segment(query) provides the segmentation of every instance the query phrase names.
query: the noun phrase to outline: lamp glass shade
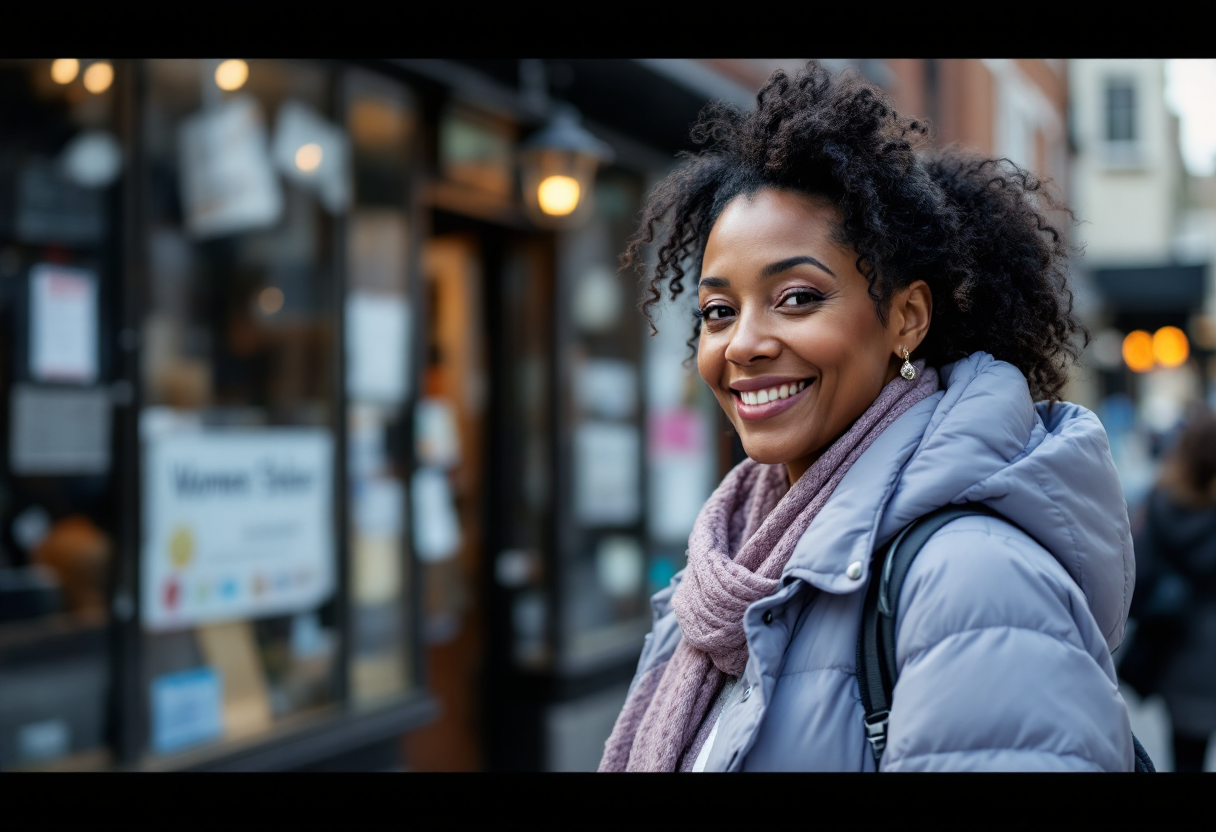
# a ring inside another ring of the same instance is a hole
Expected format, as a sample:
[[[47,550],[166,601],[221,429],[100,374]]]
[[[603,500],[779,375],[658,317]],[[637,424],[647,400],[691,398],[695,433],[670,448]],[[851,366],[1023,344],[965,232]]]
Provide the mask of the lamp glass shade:
[[[566,104],[555,107],[547,125],[523,142],[520,149],[521,181],[525,210],[534,223],[545,228],[568,228],[583,223],[593,211],[592,200],[596,170],[600,164],[610,162],[614,156],[613,149],[581,126],[577,112]]]
[[[525,208],[531,220],[541,227],[559,228],[575,226],[588,217],[593,210],[593,199],[595,176],[599,159],[576,152],[550,148],[539,148],[525,151],[522,157],[521,183]]]

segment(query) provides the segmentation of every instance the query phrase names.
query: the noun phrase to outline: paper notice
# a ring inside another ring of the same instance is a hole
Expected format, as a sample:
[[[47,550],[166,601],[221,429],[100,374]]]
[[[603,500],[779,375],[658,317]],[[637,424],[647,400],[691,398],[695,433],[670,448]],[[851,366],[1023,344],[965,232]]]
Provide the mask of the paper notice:
[[[631,425],[596,422],[587,422],[577,428],[575,436],[575,507],[577,519],[586,526],[621,526],[634,524],[640,516],[640,439],[638,430]]]
[[[577,374],[577,388],[579,404],[583,411],[595,417],[615,419],[627,419],[633,417],[637,409],[638,395],[638,375],[634,366],[629,362],[613,359],[592,359],[584,362],[579,368]]]
[[[258,102],[250,96],[242,95],[195,114],[182,122],[179,137],[182,199],[187,228],[193,237],[203,239],[265,227],[276,223],[284,210],[282,192],[270,159],[265,123]]]
[[[349,144],[345,132],[304,103],[293,99],[285,102],[280,106],[277,117],[272,152],[277,168],[290,180],[317,193],[323,205],[332,213],[341,213],[349,206],[351,195],[349,164]]]
[[[401,403],[407,395],[409,377],[410,309],[405,297],[356,290],[349,293],[346,305],[346,340],[347,384],[351,400],[393,404]]]
[[[106,473],[110,465],[111,433],[111,402],[108,387],[69,388],[22,384],[15,384],[11,392],[11,417],[9,436],[9,462],[12,473],[23,475],[77,475]]]
[[[96,275],[89,271],[54,265],[40,264],[33,267],[30,274],[30,374],[37,381],[88,383],[95,381],[98,371],[98,292]]]
[[[436,562],[446,560],[455,556],[460,546],[460,529],[452,492],[446,474],[439,469],[423,467],[416,470],[412,478],[413,525],[415,549],[420,560],[424,562]]]

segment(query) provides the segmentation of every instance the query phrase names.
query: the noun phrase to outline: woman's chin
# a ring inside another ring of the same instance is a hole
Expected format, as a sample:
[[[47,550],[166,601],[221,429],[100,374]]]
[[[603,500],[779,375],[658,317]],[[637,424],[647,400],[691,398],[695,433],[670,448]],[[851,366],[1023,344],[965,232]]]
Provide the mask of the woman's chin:
[[[750,459],[758,463],[771,465],[786,464],[796,457],[795,453],[791,454],[787,447],[774,447],[768,443],[741,441],[744,451]]]

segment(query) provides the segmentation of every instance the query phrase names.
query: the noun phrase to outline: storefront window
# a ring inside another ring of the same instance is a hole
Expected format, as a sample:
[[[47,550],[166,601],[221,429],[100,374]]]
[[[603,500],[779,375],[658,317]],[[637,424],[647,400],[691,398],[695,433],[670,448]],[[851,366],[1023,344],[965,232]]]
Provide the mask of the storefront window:
[[[641,197],[641,181],[618,171],[602,172],[596,184],[596,212],[587,225],[568,234],[560,247],[559,266],[566,287],[567,325],[571,327],[571,350],[564,370],[569,380],[563,405],[572,430],[566,456],[570,486],[565,538],[558,547],[561,564],[562,665],[571,673],[635,650],[650,621],[646,602],[645,478],[643,474],[645,422],[641,368],[642,325],[635,311],[631,282],[617,274],[617,256],[623,248]]]
[[[124,175],[122,150],[115,132],[116,68],[107,60],[0,60],[0,333],[0,429],[5,437],[0,457],[0,768],[98,768],[109,764],[112,728],[109,588],[114,562],[127,553],[116,551],[112,429],[114,373],[109,310],[116,304],[118,183]]]
[[[147,283],[143,339],[141,616],[147,751],[158,756],[265,735],[292,720],[336,705],[341,695],[338,540],[336,524],[335,429],[338,405],[336,327],[340,307],[334,239],[351,202],[350,149],[346,126],[333,120],[333,78],[324,68],[278,61],[250,61],[241,68],[203,60],[148,61],[141,137],[148,164],[145,201]]]
[[[345,83],[346,116],[352,148],[354,201],[347,232],[347,292],[345,300],[347,426],[347,459],[350,517],[351,696],[357,706],[374,705],[400,695],[414,684],[410,595],[411,569],[407,494],[409,478],[409,403],[419,395],[412,371],[416,311],[410,302],[411,163],[417,126],[414,105],[404,88],[372,74],[351,71]],[[446,449],[435,445],[435,455],[442,457]]]

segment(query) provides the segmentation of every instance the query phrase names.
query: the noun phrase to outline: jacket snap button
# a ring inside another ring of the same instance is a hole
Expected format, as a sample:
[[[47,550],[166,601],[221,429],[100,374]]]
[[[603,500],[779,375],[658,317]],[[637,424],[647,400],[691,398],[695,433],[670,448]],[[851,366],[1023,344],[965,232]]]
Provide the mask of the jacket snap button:
[[[752,691],[752,687],[749,686],[743,691],[740,702],[744,702],[748,700]]]
[[[763,620],[765,624],[771,624],[773,617],[772,611],[769,610],[764,613]]]
[[[847,567],[846,574],[850,579],[856,580],[860,578],[862,573],[862,565],[860,561],[854,561]]]

